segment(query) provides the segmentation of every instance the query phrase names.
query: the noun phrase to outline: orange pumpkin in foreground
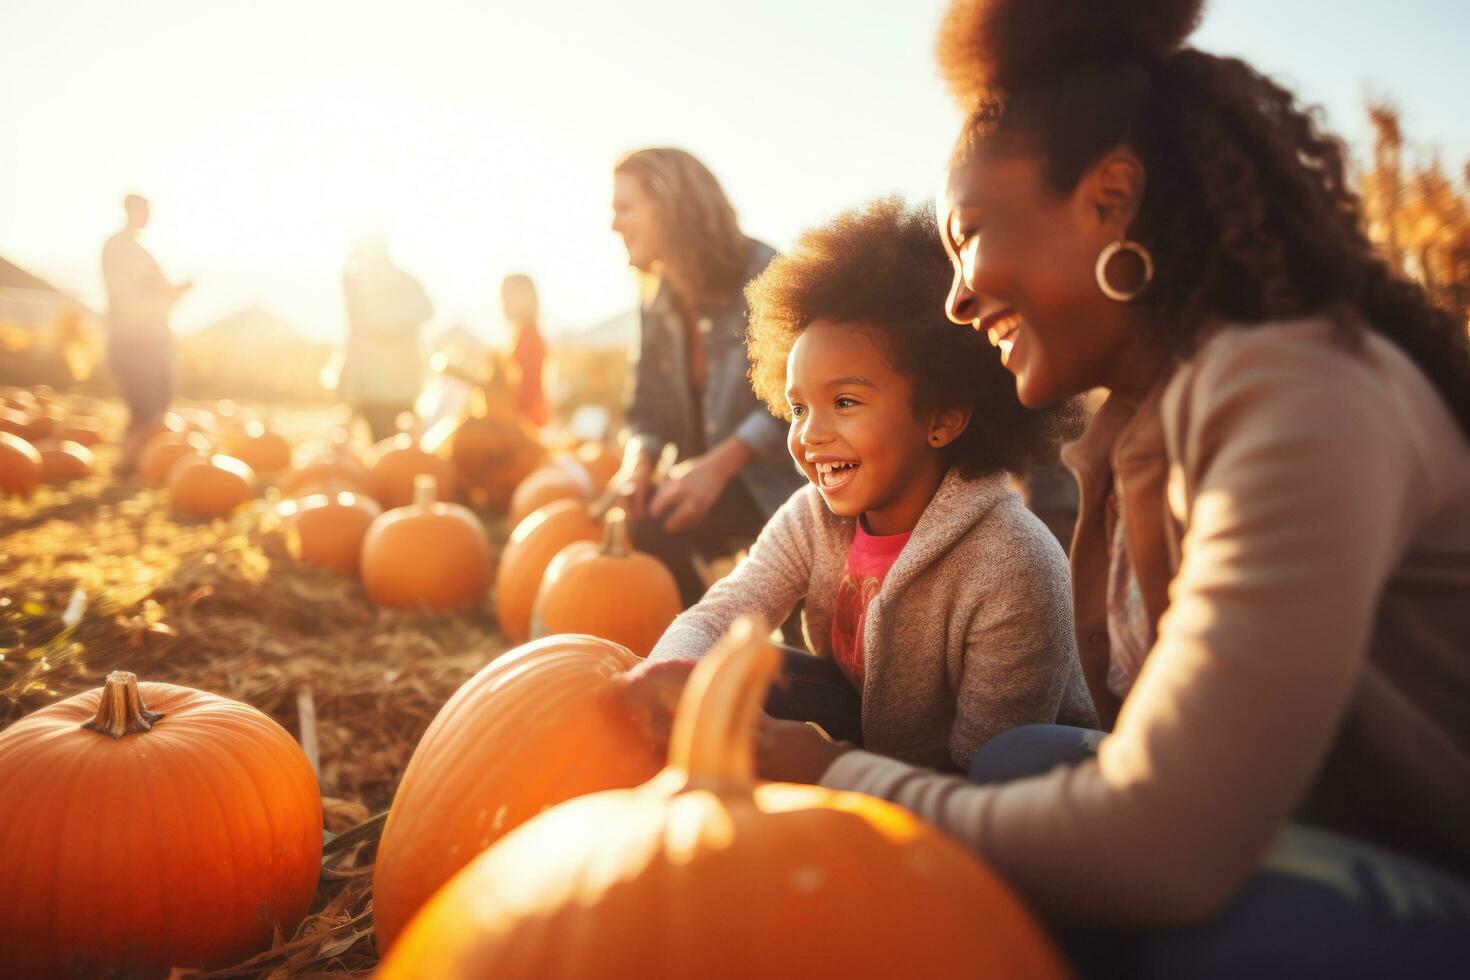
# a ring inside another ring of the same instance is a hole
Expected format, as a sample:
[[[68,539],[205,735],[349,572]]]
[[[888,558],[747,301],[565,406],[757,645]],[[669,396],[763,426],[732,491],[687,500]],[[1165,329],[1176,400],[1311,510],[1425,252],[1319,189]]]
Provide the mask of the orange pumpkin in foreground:
[[[229,456],[216,454],[206,458],[181,458],[169,475],[169,491],[172,504],[179,513],[208,517],[223,517],[254,496],[255,486],[254,474],[246,464]]]
[[[308,909],[318,882],[322,842],[322,813],[317,784],[303,751],[279,725],[251,706],[172,684],[137,683],[132,673],[113,672],[104,686],[35,711],[0,734],[0,864],[5,870],[0,902],[0,973],[25,978],[165,974],[170,967],[224,967],[270,947],[275,930],[289,936]]]
[[[85,446],[75,441],[45,440],[35,446],[43,459],[41,477],[44,482],[66,482],[91,475],[95,465],[95,455]]]
[[[287,548],[296,560],[304,564],[348,575],[356,575],[359,569],[363,541],[370,526],[382,513],[382,509],[371,498],[344,491],[333,494],[316,494],[283,504],[281,509],[285,522]]]
[[[27,494],[40,483],[42,472],[42,457],[36,448],[27,440],[8,432],[0,432],[0,492],[8,494]]]
[[[372,481],[372,495],[385,509],[406,506],[414,500],[415,477],[422,475],[432,475],[436,480],[438,498],[445,500],[453,499],[456,489],[456,479],[453,465],[416,445],[412,436],[407,433],[401,433],[377,443],[369,452],[366,461]]]
[[[378,978],[434,977],[438,980],[659,977],[942,977],[1051,978],[1070,973],[1045,933],[1007,886],[968,852],[893,803],[815,786],[755,782],[753,760],[754,728],[780,656],[763,638],[765,629],[746,619],[699,664],[686,686],[674,722],[667,769],[637,788],[593,793],[561,804],[527,822],[465,867],[421,909],[386,957]]]
[[[655,557],[633,550],[627,540],[624,511],[613,507],[606,516],[603,543],[578,542],[565,546],[548,565],[534,600],[531,631],[534,637],[563,633],[585,633],[623,644],[640,656],[647,656],[674,618],[683,610],[674,576]]]
[[[369,598],[377,605],[404,608],[455,609],[476,606],[485,600],[491,573],[489,549],[485,527],[471,511],[462,506],[438,501],[435,477],[421,474],[417,479],[415,502],[386,512],[373,521],[363,541],[361,556],[361,580]]]
[[[639,661],[625,647],[584,636],[556,636],[528,644],[500,657],[466,682],[441,710],[414,751],[392,805],[377,856],[374,878],[375,919],[379,950],[385,952],[419,907],[451,876],[486,847],[550,805],[593,791],[637,785],[658,771],[662,759],[652,740],[626,717],[615,700],[616,679]]]
[[[511,643],[520,643],[529,639],[533,604],[545,572],[554,557],[566,546],[579,541],[596,542],[602,537],[602,528],[590,515],[585,503],[575,500],[559,500],[538,509],[516,525],[500,556],[496,578],[496,611],[501,630]]]

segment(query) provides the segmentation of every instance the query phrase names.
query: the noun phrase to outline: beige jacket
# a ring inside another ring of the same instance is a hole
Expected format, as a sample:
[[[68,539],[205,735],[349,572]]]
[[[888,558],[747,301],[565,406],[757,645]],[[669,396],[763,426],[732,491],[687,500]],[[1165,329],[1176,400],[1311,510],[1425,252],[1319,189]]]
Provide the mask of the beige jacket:
[[[1091,725],[1095,718],[1075,652],[1065,558],[1051,533],[1021,502],[1002,475],[966,480],[952,470],[945,478],[868,608],[864,629],[864,679],[861,710],[864,744],[874,751],[925,766],[966,769],[979,746],[999,732],[1021,724],[1066,720]],[[741,613],[758,612],[770,623],[781,623],[804,598],[803,627],[810,650],[830,658],[833,603],[854,534],[855,521],[831,514],[813,485],[798,490],[767,524],[744,562],[669,627],[649,659],[695,659],[703,655]]]
[[[971,845],[1040,908],[1052,915],[1093,921],[1172,922],[1208,916],[1233,894],[1284,822],[1293,817],[1410,850],[1463,872],[1470,854],[1470,448],[1454,418],[1419,370],[1394,345],[1371,333],[1358,351],[1333,337],[1331,323],[1316,320],[1220,331],[1138,408],[1110,400],[1069,454],[1084,496],[1072,558],[1080,653],[1101,716],[1117,723],[1093,762],[996,787],[979,787],[863,753],[849,753],[829,768],[822,782],[896,800]],[[1121,710],[1106,688],[1107,485],[1118,483],[1131,560],[1158,636]]]

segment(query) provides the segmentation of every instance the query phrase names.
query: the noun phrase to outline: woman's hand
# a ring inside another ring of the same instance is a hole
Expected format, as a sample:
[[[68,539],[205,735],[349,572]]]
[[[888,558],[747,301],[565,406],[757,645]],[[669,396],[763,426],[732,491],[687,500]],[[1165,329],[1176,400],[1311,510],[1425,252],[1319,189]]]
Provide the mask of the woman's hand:
[[[850,743],[833,741],[816,723],[781,720],[762,713],[757,730],[756,755],[758,775],[767,780],[797,783],[816,783],[837,758],[857,747]]]
[[[731,436],[703,454],[675,465],[670,471],[667,479],[656,488],[650,506],[651,515],[662,520],[668,533],[678,533],[697,526],[705,517],[723,492],[726,486],[753,457],[753,451],[741,438]]]

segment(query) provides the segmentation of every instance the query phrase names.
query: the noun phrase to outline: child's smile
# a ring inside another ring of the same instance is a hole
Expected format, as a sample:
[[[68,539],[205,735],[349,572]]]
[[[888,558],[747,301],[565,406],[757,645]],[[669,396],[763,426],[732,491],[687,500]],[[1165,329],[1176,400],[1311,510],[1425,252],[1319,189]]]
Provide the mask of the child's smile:
[[[807,326],[792,348],[787,363],[787,396],[792,418],[787,444],[794,460],[819,491],[831,512],[844,517],[863,517],[871,534],[893,534],[912,530],[948,467],[944,454],[930,441],[931,414],[916,412],[913,383],[893,365],[880,332],[862,325],[818,320]]]

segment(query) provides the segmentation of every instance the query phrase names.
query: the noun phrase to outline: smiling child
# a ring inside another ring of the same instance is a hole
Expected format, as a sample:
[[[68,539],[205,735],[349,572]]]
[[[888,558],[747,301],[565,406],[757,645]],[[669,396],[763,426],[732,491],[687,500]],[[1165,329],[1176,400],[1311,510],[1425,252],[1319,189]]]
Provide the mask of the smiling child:
[[[810,650],[834,663],[861,698],[861,734],[867,748],[916,763],[963,769],[989,737],[1017,725],[1062,719],[1089,724],[1094,713],[1080,672],[1072,628],[1067,563],[1054,537],[1009,488],[1007,475],[1051,459],[1076,416],[1070,404],[1034,413],[1018,403],[1010,377],[982,338],[951,329],[941,312],[950,277],[932,213],[887,198],[804,234],[792,253],[778,258],[750,285],[752,380],[758,394],[790,423],[787,447],[808,482],[770,520],[744,562],[671,626],[652,653],[644,676],[656,676],[662,662],[687,662],[703,655],[738,615],[755,612],[778,624],[804,599],[803,627]]]

